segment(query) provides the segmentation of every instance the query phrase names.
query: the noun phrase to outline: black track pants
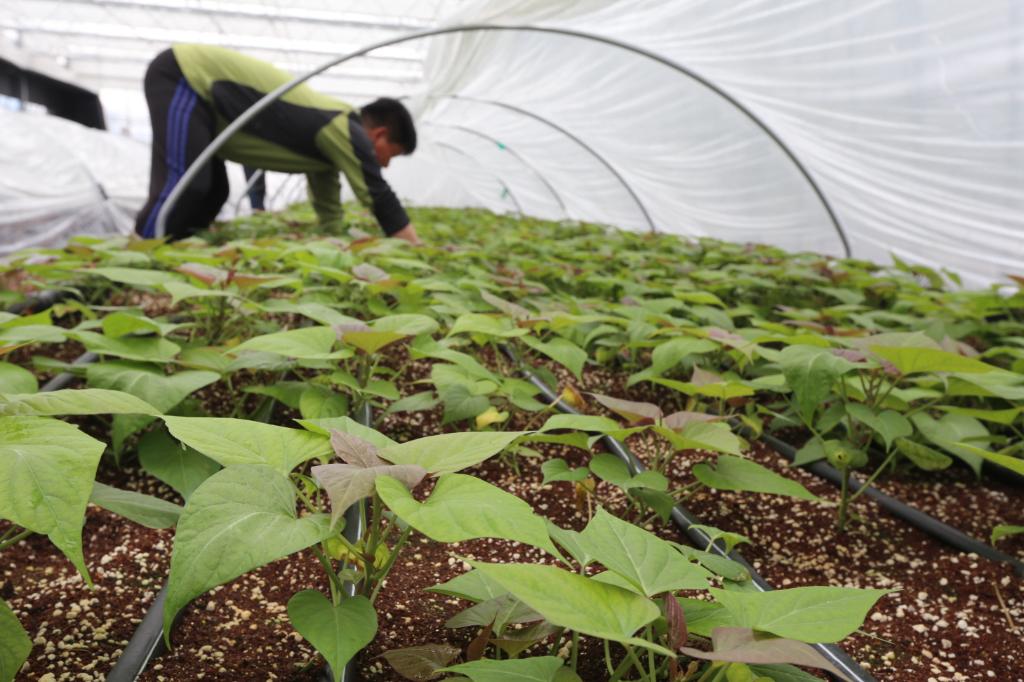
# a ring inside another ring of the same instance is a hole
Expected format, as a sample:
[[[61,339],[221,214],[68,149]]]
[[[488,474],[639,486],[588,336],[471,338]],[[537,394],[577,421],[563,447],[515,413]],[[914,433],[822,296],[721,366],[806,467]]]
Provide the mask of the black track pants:
[[[153,131],[150,187],[148,201],[138,215],[135,229],[139,235],[149,238],[154,236],[157,216],[167,197],[191,163],[216,135],[214,111],[189,85],[178,65],[172,51],[168,49],[158,55],[149,66],[145,76],[144,89],[150,113]],[[229,188],[224,161],[214,158],[196,176],[178,200],[167,221],[167,236],[172,239],[184,238],[210,225],[228,197]]]

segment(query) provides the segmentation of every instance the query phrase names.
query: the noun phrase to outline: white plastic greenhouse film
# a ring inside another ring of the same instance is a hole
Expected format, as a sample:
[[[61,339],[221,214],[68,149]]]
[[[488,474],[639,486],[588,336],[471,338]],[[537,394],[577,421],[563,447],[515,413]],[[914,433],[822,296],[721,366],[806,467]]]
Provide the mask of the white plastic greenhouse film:
[[[147,146],[129,139],[48,115],[0,111],[0,207],[0,255],[25,248],[62,245],[70,236],[77,234],[102,235],[131,233],[136,214],[148,195],[149,151]]]
[[[728,92],[771,127],[810,171],[832,204],[857,256],[888,263],[891,255],[960,272],[968,285],[982,285],[1021,271],[1024,252],[1024,7],[1012,0],[878,0],[856,3],[834,0],[715,2],[704,0],[644,0],[563,3],[480,0],[461,9],[444,22],[534,23],[591,32],[644,47],[690,68]],[[585,140],[620,171],[649,210],[659,230],[840,254],[840,241],[821,204],[789,160],[756,125],[714,93],[666,67],[614,47],[577,39],[525,32],[462,34],[433,40],[426,67],[428,87],[419,102],[422,120],[454,125],[472,125],[526,154],[565,195],[573,217],[645,230],[640,214],[602,168],[540,126],[523,126],[518,136],[511,131],[513,114],[454,106],[445,96],[454,94],[506,102],[542,114]]]

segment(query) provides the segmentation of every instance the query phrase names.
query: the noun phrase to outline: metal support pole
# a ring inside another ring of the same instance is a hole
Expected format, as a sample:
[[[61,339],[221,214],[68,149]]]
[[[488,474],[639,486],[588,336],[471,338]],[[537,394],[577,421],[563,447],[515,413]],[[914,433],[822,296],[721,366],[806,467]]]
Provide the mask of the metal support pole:
[[[731,103],[767,134],[787,156],[805,178],[822,203],[833,223],[847,256],[851,255],[850,245],[832,208],[811,175],[795,155],[769,126],[730,94],[692,70],[652,51],[605,36],[564,28],[518,25],[468,24],[420,31],[380,41],[328,61],[320,66],[281,85],[258,100],[221,131],[192,163],[168,196],[157,217],[154,234],[159,238],[166,234],[166,223],[171,211],[183,192],[205,164],[209,162],[230,137],[242,129],[257,115],[290,90],[326,70],[384,47],[433,36],[476,31],[518,31],[553,34],[584,39],[619,48],[648,58],[692,78]],[[645,217],[649,218],[645,209]]]
[[[422,121],[423,125],[460,131],[470,134],[492,143],[503,151],[508,153],[533,173],[542,183],[558,204],[565,218],[570,218],[565,202],[554,187],[540,171],[512,148],[495,138],[472,128],[460,125],[439,123],[432,121]]]
[[[495,106],[526,116],[546,126],[567,137],[582,148],[611,173],[631,197],[643,216],[651,233],[656,233],[656,229],[653,221],[646,207],[636,192],[614,165],[585,141],[564,127],[534,112],[502,101],[453,94],[436,99],[449,99],[459,101],[464,101]]]
[[[516,208],[517,215],[521,216],[524,215],[521,204],[517,199],[515,195],[504,181],[501,176],[494,172],[490,171],[498,181],[505,193],[509,196]],[[435,142],[437,146],[451,151],[465,157],[482,168],[485,168],[481,162],[457,147],[448,143],[442,142]]]
[[[257,169],[248,180],[246,185],[236,203],[234,214],[239,215],[241,208],[241,204],[250,191],[255,185],[265,174],[264,169]]]

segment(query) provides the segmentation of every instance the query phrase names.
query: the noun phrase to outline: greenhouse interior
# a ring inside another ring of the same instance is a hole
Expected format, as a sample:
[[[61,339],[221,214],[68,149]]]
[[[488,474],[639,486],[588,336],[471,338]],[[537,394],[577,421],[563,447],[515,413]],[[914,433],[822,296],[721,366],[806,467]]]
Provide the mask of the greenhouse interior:
[[[423,0],[3,0],[0,20],[0,681],[631,682],[1023,682],[1024,663],[1024,5],[1016,0]]]

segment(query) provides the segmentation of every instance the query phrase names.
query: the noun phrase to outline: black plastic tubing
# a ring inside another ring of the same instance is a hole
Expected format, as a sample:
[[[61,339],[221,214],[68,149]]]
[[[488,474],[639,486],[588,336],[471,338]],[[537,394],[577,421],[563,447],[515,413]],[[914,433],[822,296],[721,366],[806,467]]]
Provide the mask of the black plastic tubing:
[[[711,538],[702,530],[693,526],[700,525],[700,520],[682,505],[676,505],[671,514],[671,519],[678,529],[686,535],[694,546],[730,559],[744,566],[750,574],[752,583],[763,593],[773,589],[742,556],[735,552],[727,552],[722,544],[718,542],[711,543]],[[875,678],[865,671],[842,649],[835,644],[811,644],[814,649],[850,679],[856,682],[875,682]],[[503,346],[502,351],[514,362],[519,364],[522,375],[528,380],[544,395],[546,400],[554,404],[561,412],[569,414],[579,414],[579,412],[561,400],[558,394],[517,358],[508,346]],[[604,436],[601,441],[609,450],[623,461],[635,476],[645,470],[643,463],[622,443],[608,436]]]
[[[876,502],[882,509],[940,540],[950,546],[965,552],[973,553],[991,560],[1011,564],[1018,576],[1024,577],[1024,562],[954,528],[912,506],[885,494],[873,486],[867,486],[863,494]],[[839,487],[842,485],[842,473],[826,462],[821,460],[802,466],[807,470]],[[766,434],[761,436],[761,440],[768,444],[782,455],[791,461],[795,458],[796,450],[793,446],[773,436]],[[849,489],[854,493],[865,487],[863,481],[851,473],[848,478]]]

